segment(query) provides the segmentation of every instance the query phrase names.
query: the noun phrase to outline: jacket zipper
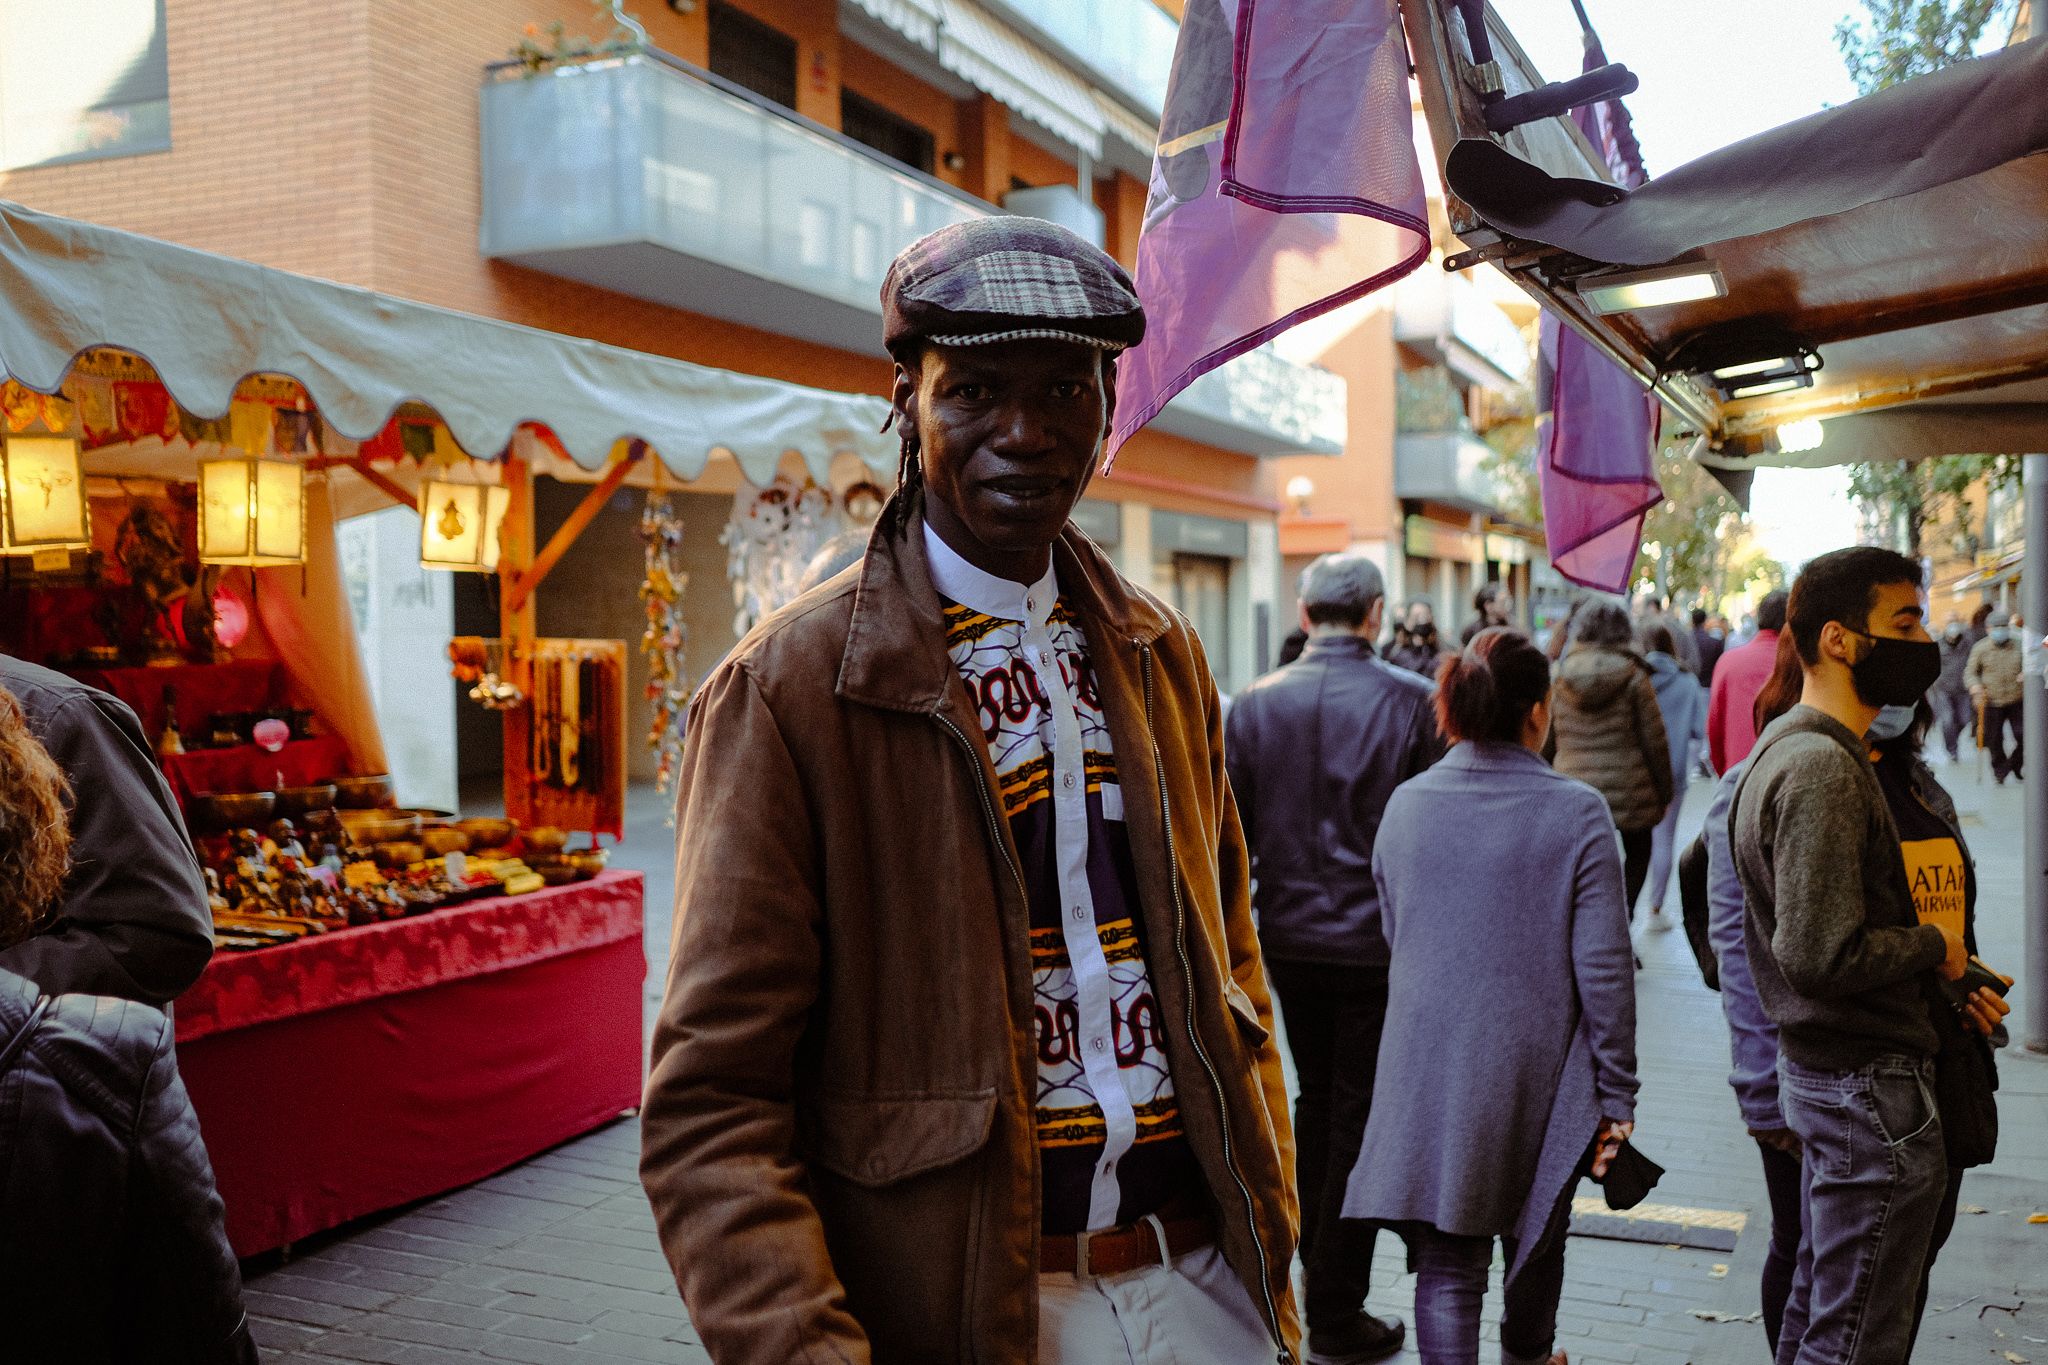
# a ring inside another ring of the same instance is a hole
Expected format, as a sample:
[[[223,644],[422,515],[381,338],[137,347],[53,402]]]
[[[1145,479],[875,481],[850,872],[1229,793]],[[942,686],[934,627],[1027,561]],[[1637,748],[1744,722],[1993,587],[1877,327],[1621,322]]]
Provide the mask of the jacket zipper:
[[[981,753],[957,724],[941,713],[933,717],[951,734],[960,747],[975,775],[974,783],[980,802],[989,836],[1012,875],[1028,916],[1029,896],[1021,871],[1004,840],[986,778],[981,769]],[[970,1282],[967,1301],[972,1302],[972,1286]]]
[[[1186,939],[1186,911],[1179,883],[1169,795],[1160,748],[1154,730],[1154,690],[1151,646],[1133,640],[1140,654],[1147,736],[1153,752],[1167,856],[1167,870],[1175,917],[1175,946],[1184,982],[1187,1033],[1191,1044],[1206,1073],[1218,1105],[1224,1162],[1244,1202],[1245,1219],[1259,1262],[1261,1292],[1269,1331],[1278,1350],[1277,1365],[1292,1365],[1292,1356],[1284,1342],[1272,1293],[1269,1259],[1257,1226],[1251,1190],[1237,1168],[1233,1153],[1229,1111],[1219,1077],[1196,1029],[1194,975]]]

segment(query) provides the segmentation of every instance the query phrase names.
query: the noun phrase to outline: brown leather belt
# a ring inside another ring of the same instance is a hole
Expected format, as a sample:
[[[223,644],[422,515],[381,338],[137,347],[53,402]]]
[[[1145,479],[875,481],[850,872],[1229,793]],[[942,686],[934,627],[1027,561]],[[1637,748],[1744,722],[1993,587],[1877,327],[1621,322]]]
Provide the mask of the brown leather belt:
[[[1040,1267],[1042,1273],[1069,1273],[1086,1276],[1112,1277],[1161,1263],[1161,1234],[1168,1256],[1176,1258],[1211,1245],[1215,1238],[1210,1220],[1197,1216],[1142,1219],[1131,1224],[1092,1233],[1042,1237]]]

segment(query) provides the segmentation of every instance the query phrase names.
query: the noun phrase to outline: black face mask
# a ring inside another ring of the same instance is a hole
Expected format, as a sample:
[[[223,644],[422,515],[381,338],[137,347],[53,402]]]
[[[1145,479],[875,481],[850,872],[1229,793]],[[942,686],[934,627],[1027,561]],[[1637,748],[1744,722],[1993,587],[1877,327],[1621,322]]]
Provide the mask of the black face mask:
[[[1942,670],[1940,648],[1936,642],[1874,636],[1865,632],[1847,628],[1869,642],[1870,647],[1861,660],[1851,666],[1852,682],[1860,700],[1871,706],[1911,706],[1939,679]]]

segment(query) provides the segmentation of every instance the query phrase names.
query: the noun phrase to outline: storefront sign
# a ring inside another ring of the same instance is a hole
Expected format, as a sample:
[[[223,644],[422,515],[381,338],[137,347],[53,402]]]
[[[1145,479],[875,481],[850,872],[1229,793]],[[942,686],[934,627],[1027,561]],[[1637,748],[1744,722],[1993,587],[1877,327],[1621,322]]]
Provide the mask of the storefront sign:
[[[1212,517],[1155,510],[1152,514],[1152,539],[1155,554],[1185,553],[1230,558],[1245,558],[1248,554],[1248,528],[1244,522]]]
[[[1528,543],[1511,536],[1490,532],[1484,537],[1485,559],[1503,564],[1519,564],[1527,562],[1531,556]]]
[[[1409,515],[1404,522],[1404,547],[1407,555],[1417,558],[1469,563],[1481,557],[1485,547],[1482,537],[1419,515]]]

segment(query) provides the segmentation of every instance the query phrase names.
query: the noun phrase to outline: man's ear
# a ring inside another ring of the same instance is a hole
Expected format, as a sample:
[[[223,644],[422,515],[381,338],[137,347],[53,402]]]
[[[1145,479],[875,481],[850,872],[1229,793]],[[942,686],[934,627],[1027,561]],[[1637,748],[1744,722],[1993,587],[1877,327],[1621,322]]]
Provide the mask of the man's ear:
[[[891,400],[896,422],[905,430],[914,433],[917,425],[917,412],[920,372],[900,361],[895,364],[892,382]]]
[[[1852,633],[1839,622],[1830,621],[1824,624],[1820,641],[1820,647],[1823,657],[1832,658],[1852,668],[1855,662],[1853,645],[1851,641]]]

